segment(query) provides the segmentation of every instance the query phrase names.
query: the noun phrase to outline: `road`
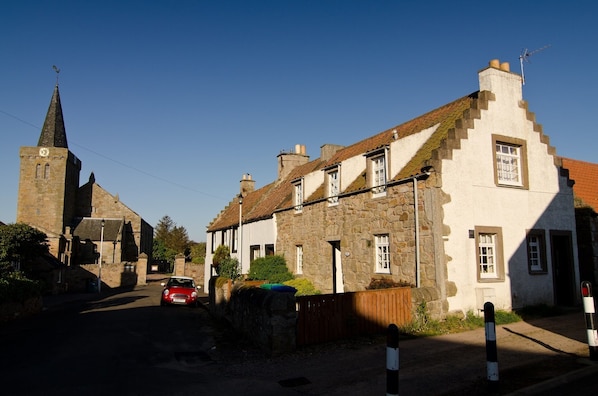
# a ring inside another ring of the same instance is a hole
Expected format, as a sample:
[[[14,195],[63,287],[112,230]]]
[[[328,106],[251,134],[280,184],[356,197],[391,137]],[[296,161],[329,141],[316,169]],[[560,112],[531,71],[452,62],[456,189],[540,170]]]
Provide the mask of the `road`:
[[[173,395],[182,394],[214,380],[214,372],[203,368],[214,364],[208,353],[214,345],[213,328],[209,315],[205,309],[181,307],[159,307],[159,285],[151,285],[126,293],[113,295],[98,301],[90,301],[71,304],[63,310],[43,313],[37,316],[3,324],[0,330],[0,342],[3,359],[0,364],[0,374],[3,379],[0,394],[7,395]]]
[[[87,299],[64,304],[35,316],[0,324],[0,377],[2,384],[0,394],[10,396],[42,395],[53,396],[88,395],[151,396],[207,394],[277,395],[376,395],[385,393],[386,369],[386,346],[383,337],[350,340],[302,349],[281,357],[267,358],[257,349],[216,322],[205,308],[159,307],[160,285],[153,282],[134,290],[117,294],[83,295]],[[561,317],[544,319],[531,323],[519,322],[497,328],[501,377],[501,392],[487,392],[485,379],[484,329],[457,334],[404,341],[400,342],[400,393],[404,395],[419,394],[424,395],[505,394],[588,367],[583,314],[574,312]],[[593,379],[598,371],[596,365],[574,385],[561,381],[540,392],[544,395],[566,395],[583,386],[584,394],[597,394]],[[536,394],[531,391],[520,394]]]

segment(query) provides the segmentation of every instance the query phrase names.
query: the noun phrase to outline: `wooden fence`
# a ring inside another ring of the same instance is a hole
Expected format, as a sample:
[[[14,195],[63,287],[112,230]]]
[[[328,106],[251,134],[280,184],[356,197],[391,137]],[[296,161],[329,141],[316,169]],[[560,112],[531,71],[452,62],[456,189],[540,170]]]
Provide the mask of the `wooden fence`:
[[[399,326],[411,322],[411,288],[402,288],[384,289],[336,294],[305,296],[297,297],[297,346],[306,345],[335,340],[359,335],[383,333],[391,322]]]

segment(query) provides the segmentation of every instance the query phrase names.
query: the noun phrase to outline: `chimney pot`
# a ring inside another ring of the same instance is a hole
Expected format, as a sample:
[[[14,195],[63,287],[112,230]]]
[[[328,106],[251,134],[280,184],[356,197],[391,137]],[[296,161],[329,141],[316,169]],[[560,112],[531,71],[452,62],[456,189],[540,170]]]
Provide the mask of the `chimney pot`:
[[[489,62],[489,66],[493,68],[499,68],[500,63],[499,59],[494,59]]]
[[[500,64],[500,70],[505,71],[510,71],[510,66],[509,62],[504,62]]]

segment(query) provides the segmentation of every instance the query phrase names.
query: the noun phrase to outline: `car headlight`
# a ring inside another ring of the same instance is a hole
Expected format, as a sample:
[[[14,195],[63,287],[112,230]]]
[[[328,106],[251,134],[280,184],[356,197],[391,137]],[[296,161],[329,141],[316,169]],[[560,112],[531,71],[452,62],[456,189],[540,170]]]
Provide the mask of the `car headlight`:
[[[198,294],[196,293],[198,292],[193,291],[195,292],[192,292],[191,296],[192,298],[196,298]]]
[[[163,295],[166,296],[169,294],[169,289],[165,289],[163,292]]]

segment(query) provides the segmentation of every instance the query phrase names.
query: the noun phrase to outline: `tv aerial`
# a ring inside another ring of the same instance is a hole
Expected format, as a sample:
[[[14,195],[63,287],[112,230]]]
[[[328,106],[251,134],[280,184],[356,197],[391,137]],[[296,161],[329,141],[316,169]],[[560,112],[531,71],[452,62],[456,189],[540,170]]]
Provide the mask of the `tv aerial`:
[[[547,45],[543,47],[532,51],[528,51],[528,49],[524,49],[519,57],[520,65],[522,80],[522,85],[525,85],[524,66],[524,62],[530,62],[529,59],[533,54],[537,53],[546,49],[550,47],[550,45]]]

